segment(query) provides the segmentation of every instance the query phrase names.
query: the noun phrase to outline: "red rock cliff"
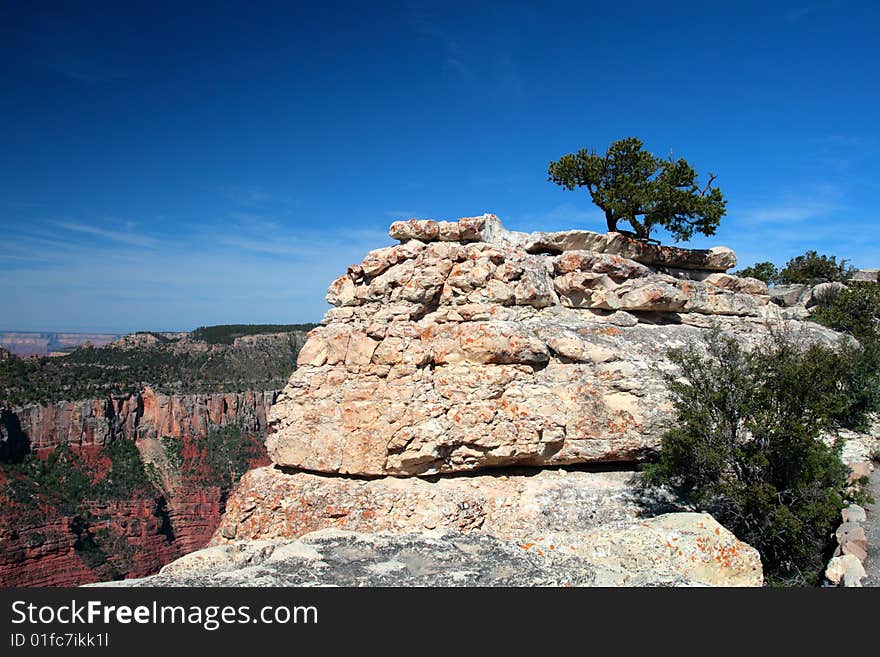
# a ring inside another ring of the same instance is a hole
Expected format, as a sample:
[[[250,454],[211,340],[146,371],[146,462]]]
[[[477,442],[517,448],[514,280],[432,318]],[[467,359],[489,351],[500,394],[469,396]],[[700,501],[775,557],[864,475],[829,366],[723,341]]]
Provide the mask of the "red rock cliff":
[[[66,515],[56,508],[40,507],[36,513],[19,513],[13,508],[5,508],[0,518],[0,586],[71,586],[121,577],[141,577],[158,571],[165,563],[204,546],[212,536],[222,516],[228,491],[198,478],[177,478],[164,495],[155,492],[135,498],[103,503],[85,500],[88,519]],[[29,406],[4,411],[0,423],[0,440],[24,442],[24,449],[46,456],[62,443],[69,443],[77,454],[99,455],[105,445],[119,439],[136,441],[140,449],[153,439],[168,435],[194,445],[210,431],[229,425],[242,426],[242,434],[258,435],[264,430],[267,410],[277,395],[272,391],[178,396],[158,395],[148,388],[141,394],[127,397]],[[99,531],[102,554],[96,553],[93,539]],[[268,458],[254,460],[254,465],[266,465]],[[0,483],[5,478],[0,468]]]
[[[50,448],[64,442],[74,446],[101,446],[119,438],[130,439],[169,436],[179,438],[204,436],[209,431],[229,425],[235,425],[250,433],[259,433],[266,428],[266,413],[277,397],[276,391],[249,391],[234,393],[183,395],[161,395],[148,388],[139,394],[69,402],[65,401],[46,404],[33,404],[10,409],[30,443],[30,450]],[[0,438],[3,438],[4,427],[0,424]]]

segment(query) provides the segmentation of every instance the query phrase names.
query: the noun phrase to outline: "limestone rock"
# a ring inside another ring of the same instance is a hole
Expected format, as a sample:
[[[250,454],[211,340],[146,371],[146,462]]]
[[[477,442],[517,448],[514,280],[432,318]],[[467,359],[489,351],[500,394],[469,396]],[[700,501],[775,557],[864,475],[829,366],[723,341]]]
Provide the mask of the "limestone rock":
[[[670,267],[711,271],[725,271],[736,265],[736,257],[733,251],[725,247],[714,247],[705,251],[658,245],[634,239],[618,233],[597,233],[585,230],[525,233],[507,230],[495,215],[486,214],[480,216],[459,219],[457,232],[452,226],[445,227],[445,233],[439,228],[444,222],[414,219],[393,223],[389,231],[390,237],[403,241],[417,240],[421,242],[444,241],[482,242],[500,246],[510,246],[532,253],[578,251],[588,251],[618,256],[646,264]]]
[[[499,476],[495,475],[447,476],[431,479],[390,477],[374,479],[351,478],[302,472],[285,472],[276,467],[263,467],[248,471],[228,500],[225,514],[213,539],[214,543],[241,540],[292,539],[313,531],[328,528],[372,533],[385,531],[416,532],[425,529],[466,532],[480,530],[508,539],[521,538],[535,533],[584,531],[602,524],[633,522],[645,506],[633,484],[637,474],[630,472],[593,472],[546,470]]]
[[[672,513],[657,516],[621,530],[610,530],[600,527],[571,541],[574,553],[597,567],[597,578],[600,584],[616,586],[627,585],[633,573],[656,570],[663,572],[673,571],[691,581],[711,586],[761,586],[763,582],[762,565],[757,550],[739,540],[707,513]],[[563,539],[557,541],[565,551],[566,545]]]
[[[844,586],[861,586],[861,579],[867,576],[866,572],[861,562],[856,556],[849,554],[844,555],[835,557],[830,560],[826,568],[825,575],[828,580],[836,585],[843,583]]]
[[[848,521],[841,524],[836,531],[835,535],[838,543],[843,549],[848,544],[856,545],[867,553],[868,544],[864,528],[855,522]]]
[[[332,284],[327,298],[336,305],[310,335],[299,356],[298,368],[270,411],[267,449],[276,464],[315,471],[360,475],[425,475],[510,465],[535,466],[638,459],[656,446],[672,412],[661,373],[670,366],[663,358],[668,348],[683,346],[714,326],[747,343],[769,336],[772,323],[799,332],[801,326],[784,318],[760,281],[689,267],[718,265],[721,251],[696,252],[634,242],[622,236],[577,231],[549,234],[512,233],[491,215],[461,219],[454,226],[426,219],[395,223],[390,233],[405,242],[371,252]],[[831,342],[837,334],[811,324],[804,337]]]
[[[811,293],[811,287],[801,284],[790,284],[788,285],[777,285],[769,289],[769,295],[774,302],[784,307],[792,307],[800,304],[802,305],[808,303]]]
[[[865,509],[859,505],[852,503],[841,512],[843,522],[858,523],[866,522],[867,518]]]
[[[615,326],[626,327],[631,327],[636,325],[639,321],[637,317],[625,311],[615,311],[605,319],[607,322]]]
[[[849,468],[848,483],[855,483],[867,477],[869,477],[874,468],[873,465],[870,461],[863,461],[859,462],[852,462],[848,463]]]
[[[810,298],[806,305],[810,306],[818,303],[826,299],[832,299],[841,292],[847,289],[846,285],[840,282],[834,281],[831,282],[821,283],[815,286],[811,289]]]
[[[424,474],[475,469],[493,465],[536,465],[636,459],[656,445],[672,413],[660,373],[665,349],[699,339],[700,330],[689,326],[639,324],[633,327],[611,326],[596,318],[584,319],[571,310],[559,309],[554,315],[524,314],[519,322],[497,320],[438,324],[426,328],[419,322],[394,322],[385,338],[375,346],[369,363],[347,354],[350,340],[364,341],[368,327],[361,323],[332,324],[315,330],[300,357],[299,368],[270,411],[269,455],[277,464],[324,472],[355,474]],[[761,324],[750,328],[761,336]]]
[[[873,268],[871,269],[864,269],[853,272],[849,279],[850,281],[859,282],[878,282],[878,275],[880,275],[880,269]]]
[[[348,532],[330,529],[307,534],[294,541],[244,541],[206,548],[165,566],[158,576],[112,583],[118,586],[574,586],[761,586],[763,577],[757,551],[738,541],[707,514],[668,514],[622,528],[598,528],[595,534],[575,534],[511,541],[480,532],[467,534],[426,531],[400,534]]]
[[[702,279],[705,283],[733,292],[764,295],[768,294],[768,285],[761,280],[749,277],[741,277],[719,272],[710,274]]]
[[[858,558],[860,562],[864,563],[867,559],[867,550],[858,543],[849,540],[839,547],[841,553],[845,555],[852,555]]]

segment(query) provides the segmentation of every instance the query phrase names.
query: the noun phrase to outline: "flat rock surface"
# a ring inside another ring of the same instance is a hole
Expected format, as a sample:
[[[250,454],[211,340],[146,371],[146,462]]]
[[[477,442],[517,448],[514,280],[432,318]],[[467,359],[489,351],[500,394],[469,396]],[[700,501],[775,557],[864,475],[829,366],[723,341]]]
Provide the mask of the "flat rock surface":
[[[662,500],[644,499],[639,492],[638,475],[632,472],[593,472],[548,470],[519,474],[497,472],[478,475],[443,476],[432,479],[391,477],[367,479],[299,472],[288,473],[271,466],[249,470],[227,502],[226,510],[212,542],[216,543],[237,540],[292,539],[314,531],[328,528],[373,533],[386,531],[413,532],[428,530],[468,532],[483,531],[505,538],[525,540],[549,532],[584,531],[600,525],[621,524],[634,521],[648,508],[665,510]]]
[[[166,565],[158,575],[142,579],[114,582],[114,586],[674,586],[678,585],[761,586],[762,578],[760,559],[754,549],[739,541],[707,514],[681,513],[663,515],[621,528],[597,528],[591,532],[547,535],[528,542],[505,540],[483,532],[469,534],[433,532],[393,534],[373,534],[328,530],[308,534],[295,541],[242,541],[205,548]]]

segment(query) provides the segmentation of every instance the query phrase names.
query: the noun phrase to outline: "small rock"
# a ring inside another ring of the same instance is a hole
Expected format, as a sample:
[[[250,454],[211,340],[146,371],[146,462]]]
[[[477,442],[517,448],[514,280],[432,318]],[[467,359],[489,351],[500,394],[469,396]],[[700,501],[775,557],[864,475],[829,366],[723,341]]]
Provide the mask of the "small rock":
[[[857,557],[863,564],[867,558],[867,551],[857,543],[849,541],[840,546],[841,551],[845,554],[850,554]]]
[[[616,311],[607,317],[608,323],[622,327],[631,327],[637,325],[639,320],[633,315],[625,311]]]
[[[848,586],[858,586],[861,584],[853,584],[853,582],[866,576],[866,573],[860,560],[854,555],[848,554],[831,559],[825,571],[825,575],[828,580],[837,585],[841,583],[846,577],[849,582]]]
[[[843,587],[862,587],[861,581],[861,577],[849,573],[845,573],[843,579],[842,583]]]
[[[848,479],[849,483],[855,482],[865,477],[869,477],[873,469],[872,463],[868,462],[849,463],[850,473]]]
[[[856,504],[850,504],[847,508],[841,511],[842,518],[844,523],[849,522],[855,523],[866,522],[867,518],[865,509]]]
[[[808,298],[810,293],[810,289],[807,285],[797,284],[789,285],[778,285],[769,289],[769,294],[773,302],[784,307],[791,307],[796,305],[805,303]]]
[[[836,530],[836,537],[838,542],[846,553],[846,544],[853,543],[867,551],[867,540],[864,528],[860,525],[853,522],[845,522]]]

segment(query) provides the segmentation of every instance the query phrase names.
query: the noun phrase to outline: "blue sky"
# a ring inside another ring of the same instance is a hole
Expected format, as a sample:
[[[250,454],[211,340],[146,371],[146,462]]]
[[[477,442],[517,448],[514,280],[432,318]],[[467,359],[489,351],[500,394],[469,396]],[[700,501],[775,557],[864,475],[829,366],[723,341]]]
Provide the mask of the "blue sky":
[[[603,151],[612,140],[638,134],[656,154],[684,156],[702,173],[713,171],[730,204],[716,237],[694,240],[691,245],[726,244],[736,250],[743,265],[766,259],[781,263],[809,248],[849,258],[859,267],[880,266],[878,195],[880,3],[795,0],[788,2],[534,2],[270,3],[3,3],[0,14],[0,221],[5,247],[0,253],[0,330],[183,330],[206,324],[318,321],[326,309],[323,293],[330,281],[369,250],[388,245],[387,224],[411,216],[447,219],[493,211],[510,227],[522,230],[605,229],[600,214],[583,192],[567,192],[545,180],[548,161],[585,146]]]

